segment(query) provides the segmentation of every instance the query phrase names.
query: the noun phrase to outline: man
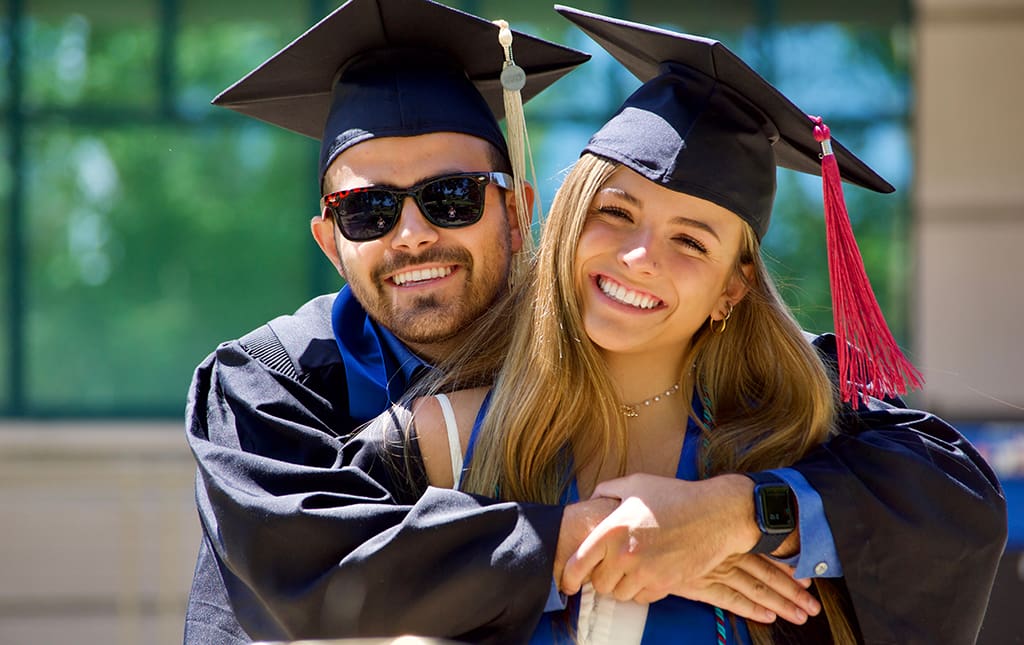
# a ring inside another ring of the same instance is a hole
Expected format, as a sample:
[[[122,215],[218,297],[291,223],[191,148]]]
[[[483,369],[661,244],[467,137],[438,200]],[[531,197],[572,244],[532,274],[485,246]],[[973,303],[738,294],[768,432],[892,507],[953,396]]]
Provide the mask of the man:
[[[197,368],[190,397],[187,434],[198,463],[197,500],[204,531],[186,625],[187,643],[248,642],[252,639],[369,635],[414,632],[496,642],[521,641],[548,600],[552,577],[589,532],[617,504],[600,500],[566,508],[492,502],[453,491],[393,492],[394,464],[344,436],[397,401],[426,366],[457,351],[461,333],[502,292],[515,252],[529,240],[520,217],[529,208],[506,190],[511,161],[491,110],[501,113],[498,99],[486,100],[465,80],[468,75],[488,98],[502,93],[497,78],[504,60],[488,55],[497,44],[497,29],[484,21],[420,0],[353,0],[217,99],[235,109],[322,139],[320,175],[325,211],[311,223],[314,238],[349,283],[337,296],[325,296],[219,349]],[[950,490],[987,488],[970,522],[988,521],[997,505],[998,489],[969,446],[938,444],[958,441],[956,433],[928,416],[882,409],[862,415],[858,429],[801,467],[817,475],[825,506],[863,488],[879,492],[881,513],[900,510],[902,481],[877,467],[877,453],[924,481],[939,480]],[[525,99],[586,59],[581,54],[516,34],[515,62],[526,71]],[[800,621],[796,603],[813,613],[810,597],[761,572],[771,593],[754,589],[722,607],[751,616],[771,605],[783,616]],[[483,206],[463,213],[453,195]],[[752,524],[750,490],[739,506]],[[841,534],[863,537],[865,527]],[[651,506],[659,501],[638,487]]]
[[[367,228],[329,204],[311,224],[313,236],[349,284],[339,295],[314,299],[292,317],[284,317],[235,342],[223,344],[196,372],[188,410],[189,440],[198,462],[197,499],[204,531],[187,617],[185,641],[197,643],[248,642],[253,638],[340,635],[383,629],[360,620],[363,581],[314,581],[346,555],[346,547],[374,534],[399,508],[369,518],[348,512],[347,502],[367,493],[374,484],[360,468],[347,465],[341,439],[396,401],[426,364],[453,350],[459,334],[505,287],[514,257],[524,243],[520,214],[529,222],[529,204],[516,199],[509,173],[514,165],[494,114],[503,113],[503,88],[499,79],[507,60],[496,25],[425,0],[353,0],[337,10],[214,102],[321,139],[320,182],[325,194],[371,186],[412,188],[412,199],[374,191],[352,191],[344,205],[375,210]],[[526,73],[526,100],[588,58],[585,54],[517,33],[514,37],[515,64]],[[549,540],[556,539],[561,508],[516,509],[507,505],[498,512],[497,532],[512,532],[520,516],[546,528]],[[330,518],[309,508],[308,493],[345,512]],[[406,610],[390,626],[415,630],[423,617]],[[472,594],[482,611],[494,602],[475,581]]]

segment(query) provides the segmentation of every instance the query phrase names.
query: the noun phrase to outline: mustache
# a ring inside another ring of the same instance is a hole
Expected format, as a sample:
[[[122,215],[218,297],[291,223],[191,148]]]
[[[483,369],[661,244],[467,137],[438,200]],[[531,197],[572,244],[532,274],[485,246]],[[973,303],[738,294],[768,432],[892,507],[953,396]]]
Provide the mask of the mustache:
[[[411,254],[399,252],[389,254],[380,265],[376,267],[372,274],[373,279],[377,282],[382,281],[385,275],[391,274],[402,270],[410,266],[429,263],[448,264],[460,264],[471,269],[473,264],[473,257],[465,248],[431,248],[419,254]]]

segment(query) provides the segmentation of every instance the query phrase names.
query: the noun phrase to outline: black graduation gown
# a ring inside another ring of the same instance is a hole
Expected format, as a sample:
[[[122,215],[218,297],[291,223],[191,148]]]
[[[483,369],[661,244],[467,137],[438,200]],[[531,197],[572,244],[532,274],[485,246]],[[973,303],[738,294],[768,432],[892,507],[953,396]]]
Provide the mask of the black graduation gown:
[[[869,643],[975,643],[983,620],[995,574],[1007,537],[1006,505],[1001,486],[991,468],[960,433],[934,415],[873,401],[867,410],[843,412],[841,433],[794,466],[820,494],[843,569],[843,576],[864,640]],[[829,357],[835,357],[834,336],[819,337],[815,345]]]
[[[342,439],[364,419],[351,419],[342,359],[330,328],[331,296],[322,296],[274,326],[292,361],[255,360],[252,339],[223,344],[197,368],[189,397],[186,434],[198,464],[196,498],[204,532],[186,619],[186,643],[238,643],[252,640],[387,635],[410,633],[476,642],[515,643],[527,639],[548,596],[561,507],[496,502],[455,491],[427,488],[412,450],[410,484],[395,470],[404,448],[401,437],[366,431],[347,443]],[[980,456],[955,430],[929,414],[879,404],[846,422],[846,432],[795,466],[821,494],[865,643],[968,643],[977,635],[1006,533],[1005,504],[997,480]],[[808,629],[797,631],[799,641],[816,642]],[[818,346],[828,352],[828,336]]]
[[[270,323],[293,362],[279,352],[261,353],[276,369],[251,356],[268,339],[261,333],[222,345],[195,370],[186,416],[187,439],[198,464],[196,496],[203,536],[186,617],[186,643],[244,643],[261,640],[427,633],[500,644],[522,640],[543,608],[550,585],[554,549],[562,514],[562,507],[494,502],[451,490],[431,489],[421,496],[424,480],[413,491],[398,477],[383,441],[345,443],[343,438],[367,418],[351,418],[342,359],[330,325],[333,296],[321,296],[291,315]]]

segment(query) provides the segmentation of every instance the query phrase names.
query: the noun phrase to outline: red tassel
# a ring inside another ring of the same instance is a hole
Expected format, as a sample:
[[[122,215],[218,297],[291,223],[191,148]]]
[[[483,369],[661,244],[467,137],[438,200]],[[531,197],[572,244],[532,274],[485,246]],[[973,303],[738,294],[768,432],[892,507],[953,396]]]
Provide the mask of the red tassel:
[[[829,128],[817,117],[813,117],[815,139],[823,145],[822,170],[828,256],[834,322],[837,341],[840,393],[844,402],[850,402],[855,394],[859,400],[869,395],[880,398],[907,393],[908,387],[919,388],[923,383],[923,377],[901,352],[885,321],[865,271],[862,258],[854,236],[843,196],[840,171],[832,150]]]

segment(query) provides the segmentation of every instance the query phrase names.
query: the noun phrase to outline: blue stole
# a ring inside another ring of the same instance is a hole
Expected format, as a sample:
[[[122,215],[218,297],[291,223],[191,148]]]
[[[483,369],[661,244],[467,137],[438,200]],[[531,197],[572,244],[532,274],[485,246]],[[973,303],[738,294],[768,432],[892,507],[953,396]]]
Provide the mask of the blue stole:
[[[351,427],[355,427],[376,417],[404,394],[423,370],[429,367],[389,331],[372,320],[346,285],[339,291],[332,308],[332,326],[345,370]]]

